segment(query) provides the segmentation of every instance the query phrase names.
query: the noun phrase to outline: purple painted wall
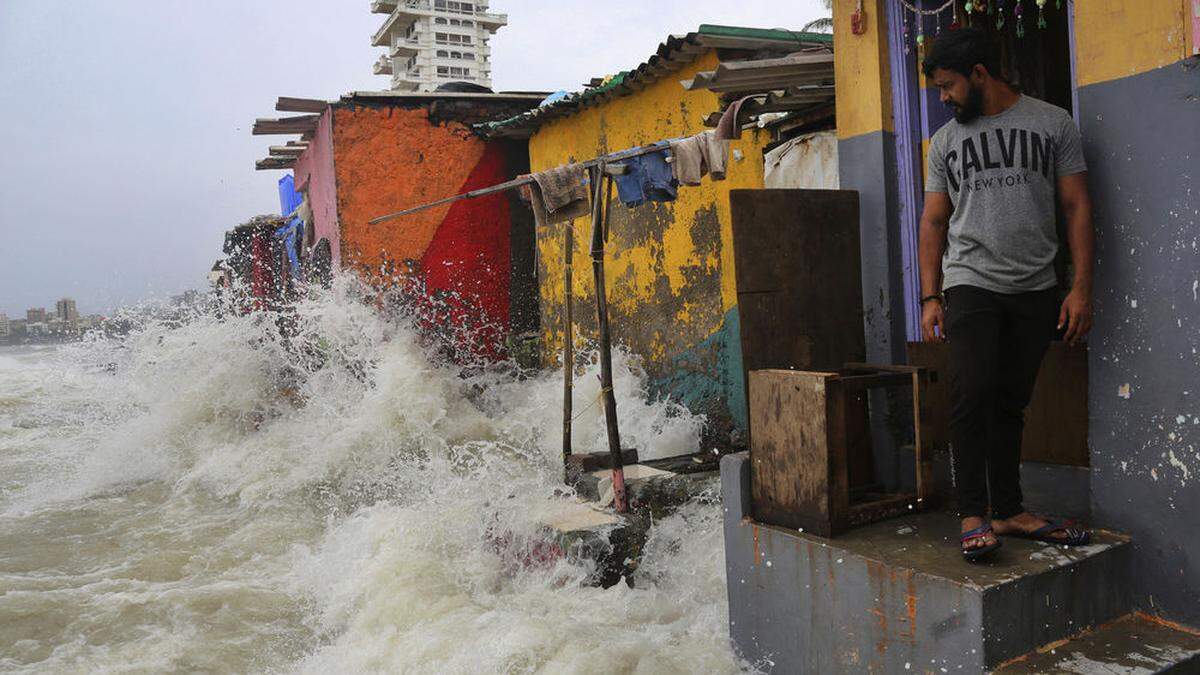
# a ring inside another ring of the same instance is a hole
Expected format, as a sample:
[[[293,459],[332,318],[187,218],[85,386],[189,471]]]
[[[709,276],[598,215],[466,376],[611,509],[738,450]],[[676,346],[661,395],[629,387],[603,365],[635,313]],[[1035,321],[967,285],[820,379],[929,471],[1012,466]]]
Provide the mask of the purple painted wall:
[[[327,108],[322,115],[308,149],[298,158],[294,168],[295,184],[298,191],[307,191],[314,216],[314,244],[324,239],[329,241],[335,271],[340,268],[340,242],[336,195],[336,186],[334,166],[332,122],[333,117],[331,109]]]

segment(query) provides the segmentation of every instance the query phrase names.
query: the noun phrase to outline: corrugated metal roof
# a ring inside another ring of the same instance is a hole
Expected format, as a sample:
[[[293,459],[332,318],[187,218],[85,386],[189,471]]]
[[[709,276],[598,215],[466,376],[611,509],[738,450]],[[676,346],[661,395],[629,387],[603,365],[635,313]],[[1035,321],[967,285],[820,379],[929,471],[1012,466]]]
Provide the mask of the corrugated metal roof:
[[[493,136],[528,137],[539,127],[552,119],[572,115],[583,109],[617,97],[629,95],[694,61],[698,55],[711,48],[777,51],[781,53],[816,48],[832,49],[832,35],[796,32],[786,30],[712,25],[704,24],[697,31],[681,36],[670,36],[648,60],[631,70],[620,72],[601,85],[570,95],[563,99],[507,119],[475,125],[481,132]]]

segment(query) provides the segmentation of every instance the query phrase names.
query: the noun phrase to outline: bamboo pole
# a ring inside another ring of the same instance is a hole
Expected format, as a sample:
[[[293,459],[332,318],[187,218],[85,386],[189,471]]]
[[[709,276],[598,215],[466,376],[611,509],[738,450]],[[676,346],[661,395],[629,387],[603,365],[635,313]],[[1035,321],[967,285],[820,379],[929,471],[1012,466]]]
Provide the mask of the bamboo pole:
[[[568,460],[572,453],[573,382],[574,367],[573,350],[573,277],[574,219],[565,222],[564,235],[564,255],[565,259],[564,290],[564,313],[565,325],[564,330],[565,338],[563,356],[564,386],[562,454],[563,460],[564,482],[569,480]]]
[[[601,371],[601,398],[604,408],[608,443],[611,460],[614,507],[618,513],[628,512],[628,501],[625,487],[624,474],[612,374],[611,345],[606,297],[604,260],[605,222],[611,197],[611,178],[605,175],[603,161],[593,174],[594,181],[591,252],[594,274]]]

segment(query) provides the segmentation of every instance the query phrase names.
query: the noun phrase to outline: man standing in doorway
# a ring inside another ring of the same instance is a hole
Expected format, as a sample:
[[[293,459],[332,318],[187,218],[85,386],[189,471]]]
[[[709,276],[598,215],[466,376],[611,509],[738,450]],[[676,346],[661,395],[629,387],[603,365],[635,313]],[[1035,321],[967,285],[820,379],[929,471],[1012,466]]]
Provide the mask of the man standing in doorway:
[[[922,68],[955,116],[931,138],[919,248],[923,337],[927,341],[949,341],[952,405],[950,425],[954,479],[962,525],[962,554],[973,561],[1000,547],[997,535],[1021,536],[1067,545],[1087,544],[1089,532],[1064,523],[1047,521],[1023,509],[1019,470],[1024,416],[1043,357],[1057,329],[1069,343],[1078,341],[1091,329],[1094,233],[1079,131],[1067,111],[1017,92],[1001,75],[998,49],[983,32],[967,29],[944,33],[932,46]],[[1060,304],[1054,262],[1059,246],[1056,224],[1056,202],[1063,212],[1074,271],[1072,290]]]

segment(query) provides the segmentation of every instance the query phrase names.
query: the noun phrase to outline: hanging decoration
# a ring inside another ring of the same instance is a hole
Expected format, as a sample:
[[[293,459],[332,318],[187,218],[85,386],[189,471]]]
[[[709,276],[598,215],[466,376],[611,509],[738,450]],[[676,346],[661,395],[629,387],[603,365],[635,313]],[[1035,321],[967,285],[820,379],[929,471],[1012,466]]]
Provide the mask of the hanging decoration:
[[[921,0],[898,0],[903,8],[903,40],[907,54],[914,44],[917,50],[923,49],[926,43],[925,30],[925,20],[932,15],[935,23],[935,35],[940,35],[942,24],[942,14],[949,10],[951,22],[949,28],[955,31],[964,25],[973,26],[974,15],[985,16],[995,16],[995,29],[999,31],[1004,29],[1007,24],[1008,0],[966,0],[962,6],[964,18],[960,17],[958,3],[962,0],[946,0],[935,8],[925,9],[913,3]],[[1024,13],[1026,0],[1011,0],[1016,37],[1021,38],[1025,37]],[[1044,30],[1048,26],[1045,10],[1048,0],[1032,0],[1038,9],[1037,28]],[[913,34],[909,22],[909,12],[915,22],[915,39],[909,38]],[[1054,0],[1054,8],[1061,10],[1063,0]]]
[[[907,55],[911,53],[910,42],[910,29],[908,15],[906,12],[902,14],[902,41],[904,48],[904,54]]]

